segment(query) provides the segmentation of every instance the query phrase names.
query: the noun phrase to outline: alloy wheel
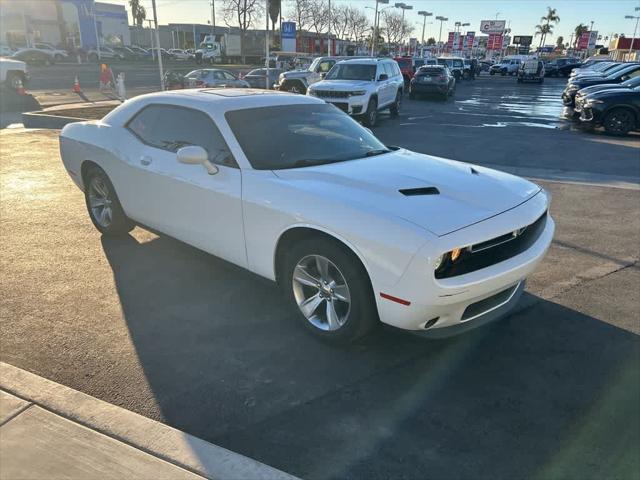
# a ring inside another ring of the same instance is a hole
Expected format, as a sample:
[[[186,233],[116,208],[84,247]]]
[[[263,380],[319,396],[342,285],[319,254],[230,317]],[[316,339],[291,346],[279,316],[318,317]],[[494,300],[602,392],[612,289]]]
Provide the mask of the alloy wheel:
[[[113,218],[113,208],[112,204],[113,200],[111,196],[110,190],[103,179],[99,177],[93,177],[90,182],[89,187],[89,204],[93,217],[100,226],[104,228],[108,228],[112,222]]]
[[[615,132],[626,132],[630,130],[632,125],[633,120],[631,112],[625,111],[620,111],[614,113],[607,118],[606,126],[607,130]]]
[[[301,312],[314,327],[324,331],[336,331],[346,323],[350,313],[351,299],[349,288],[344,276],[335,264],[325,257],[320,255],[307,255],[298,262],[293,271],[292,286],[295,300]]]

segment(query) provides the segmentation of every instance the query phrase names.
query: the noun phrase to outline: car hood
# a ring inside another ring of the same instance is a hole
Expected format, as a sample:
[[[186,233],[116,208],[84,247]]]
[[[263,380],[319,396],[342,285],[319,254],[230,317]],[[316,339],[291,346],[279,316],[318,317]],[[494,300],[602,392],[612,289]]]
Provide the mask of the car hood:
[[[604,77],[586,77],[584,78],[579,78],[572,81],[570,85],[574,85],[579,88],[583,88],[587,86],[599,85],[604,84],[611,84],[620,83],[615,80],[610,78]]]
[[[365,88],[371,85],[371,82],[367,81],[341,80],[323,80],[314,84],[312,88],[315,90],[317,89],[331,91],[351,91],[355,89],[361,88]]]
[[[524,179],[491,169],[402,150],[383,155],[357,160],[325,165],[273,171],[280,179],[306,192],[314,192],[320,199],[331,198],[346,204],[381,211],[391,216],[399,217],[423,228],[438,236],[442,236],[509,210],[526,201],[540,191],[540,187]]]
[[[291,71],[284,72],[280,75],[283,75],[285,79],[286,78],[300,78],[305,77],[312,73],[311,71],[307,70],[293,70]]]
[[[631,88],[621,87],[623,88],[611,88],[594,92],[588,95],[588,99],[604,99],[610,97],[618,97],[626,95],[638,95],[640,92]]]
[[[26,63],[22,61],[18,60],[11,59],[6,57],[0,57],[1,59],[1,64],[13,66],[16,68],[25,69],[26,67]]]
[[[609,83],[604,83],[606,84],[595,85],[581,89],[579,93],[580,96],[583,96],[595,93],[601,91],[611,89],[616,89],[625,88],[621,84]]]

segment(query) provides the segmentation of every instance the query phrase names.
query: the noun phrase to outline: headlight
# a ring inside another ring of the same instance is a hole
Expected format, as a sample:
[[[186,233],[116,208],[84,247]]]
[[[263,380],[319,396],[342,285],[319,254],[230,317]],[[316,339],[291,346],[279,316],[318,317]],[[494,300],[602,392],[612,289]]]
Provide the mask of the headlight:
[[[437,258],[436,259],[434,263],[434,270],[439,270],[442,265],[443,265],[445,259],[445,255],[447,254],[442,254],[444,255],[441,255]]]
[[[367,94],[365,90],[360,90],[358,91],[354,91],[350,92],[350,96],[359,96]]]
[[[284,73],[281,73],[278,78],[279,78],[279,81],[283,81],[285,78],[285,77]]]
[[[568,90],[569,91],[575,91],[579,90],[579,87],[575,85],[571,84],[573,85],[569,85]]]
[[[437,257],[434,263],[434,270],[437,271],[441,270],[450,264],[456,263],[460,258],[463,252],[464,248],[454,248],[454,249],[441,255]]]
[[[588,99],[586,102],[587,105],[599,104],[603,104],[604,102],[604,101],[596,99]]]
[[[308,88],[307,91],[308,94],[314,96],[315,96],[315,90],[311,88]]]

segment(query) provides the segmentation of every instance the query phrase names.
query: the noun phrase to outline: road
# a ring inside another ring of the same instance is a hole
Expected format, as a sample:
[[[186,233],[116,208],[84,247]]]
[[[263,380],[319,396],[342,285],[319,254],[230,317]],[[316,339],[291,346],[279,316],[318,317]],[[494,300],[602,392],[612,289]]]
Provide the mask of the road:
[[[546,259],[530,280],[518,310],[503,321],[456,338],[433,341],[385,327],[351,348],[334,348],[312,339],[283,305],[273,284],[172,239],[137,228],[124,239],[102,238],[88,220],[82,196],[61,167],[56,131],[2,130],[0,229],[1,359],[7,362],[183,430],[304,478],[474,478],[632,478],[640,470],[640,283],[639,146],[636,138],[618,139],[574,131],[558,120],[558,82],[521,86],[512,79],[485,79],[461,85],[456,101],[407,101],[400,119],[383,118],[375,133],[388,143],[466,161],[534,172],[553,196],[551,211],[557,223],[557,235]]]

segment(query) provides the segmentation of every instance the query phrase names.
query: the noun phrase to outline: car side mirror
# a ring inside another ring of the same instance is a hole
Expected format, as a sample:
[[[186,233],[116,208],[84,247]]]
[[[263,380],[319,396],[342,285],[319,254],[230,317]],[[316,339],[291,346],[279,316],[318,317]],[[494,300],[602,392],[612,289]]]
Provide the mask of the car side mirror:
[[[203,165],[210,175],[214,175],[219,171],[218,167],[209,161],[207,150],[199,146],[186,146],[181,148],[177,152],[177,158],[180,163],[191,165]]]
[[[328,72],[321,72],[320,75],[320,77],[324,79],[327,73]]]
[[[384,81],[388,79],[388,75],[386,74],[380,74],[378,78],[378,81]]]

